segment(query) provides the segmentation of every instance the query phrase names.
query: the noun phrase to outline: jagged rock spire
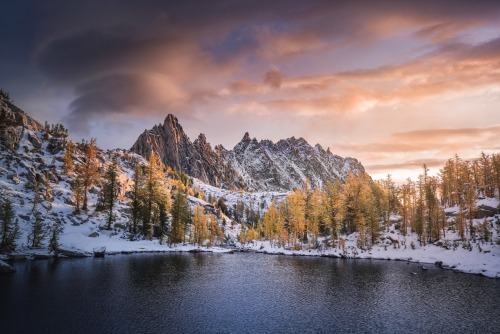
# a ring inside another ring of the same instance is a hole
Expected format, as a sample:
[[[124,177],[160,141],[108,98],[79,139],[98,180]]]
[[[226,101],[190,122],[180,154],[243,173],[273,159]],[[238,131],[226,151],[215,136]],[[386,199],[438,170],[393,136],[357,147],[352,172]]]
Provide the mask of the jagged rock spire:
[[[194,142],[190,141],[175,116],[168,114],[163,124],[141,134],[131,150],[148,158],[151,149],[158,153],[165,164],[215,186],[233,189],[243,189],[259,191],[287,191],[300,188],[305,180],[309,179],[313,185],[320,186],[333,179],[345,180],[349,172],[365,171],[363,167],[356,159],[339,157],[331,154],[330,149],[324,150],[319,144],[313,147],[302,137],[297,138],[293,137],[278,141],[275,145],[272,141],[264,140],[259,143],[246,132],[240,142],[231,150],[227,150],[218,144],[213,150],[203,133]]]

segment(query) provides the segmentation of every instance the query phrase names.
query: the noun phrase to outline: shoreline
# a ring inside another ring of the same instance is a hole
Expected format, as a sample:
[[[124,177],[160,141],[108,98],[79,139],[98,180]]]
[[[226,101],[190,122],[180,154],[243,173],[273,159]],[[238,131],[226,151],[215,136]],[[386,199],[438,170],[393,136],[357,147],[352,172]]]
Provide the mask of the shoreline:
[[[293,256],[324,257],[344,259],[351,259],[397,261],[405,261],[409,263],[425,264],[435,266],[442,269],[494,279],[500,279],[500,257],[495,254],[474,253],[470,254],[471,258],[480,255],[485,256],[484,260],[488,259],[497,263],[490,263],[490,267],[483,269],[471,265],[471,259],[462,256],[464,252],[445,250],[441,255],[447,255],[451,252],[456,252],[465,263],[454,263],[452,259],[436,255],[439,247],[435,246],[429,247],[423,250],[431,250],[431,257],[414,257],[419,254],[417,250],[409,250],[401,252],[389,252],[383,256],[373,255],[374,250],[368,252],[343,254],[336,248],[324,250],[287,250],[283,248],[272,247],[265,245],[267,241],[256,242],[252,245],[202,247],[189,244],[172,246],[162,245],[149,241],[149,245],[139,245],[148,247],[133,248],[127,244],[133,242],[122,240],[129,246],[122,249],[113,248],[105,252],[105,256],[122,255],[146,254],[189,253],[208,253],[231,254],[239,252],[247,252],[271,255]],[[93,252],[77,247],[62,247],[57,257],[44,248],[38,249],[22,249],[17,252],[0,255],[0,261],[14,268],[11,264],[19,261],[94,257]],[[413,256],[407,256],[414,252]]]

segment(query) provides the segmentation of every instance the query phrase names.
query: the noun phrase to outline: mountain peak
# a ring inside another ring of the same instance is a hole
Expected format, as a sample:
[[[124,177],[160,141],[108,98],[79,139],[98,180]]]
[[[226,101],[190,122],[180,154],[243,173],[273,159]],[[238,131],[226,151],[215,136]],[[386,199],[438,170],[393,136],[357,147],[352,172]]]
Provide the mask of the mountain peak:
[[[2,115],[0,122],[3,122],[0,125],[4,125],[21,126],[27,129],[34,131],[41,131],[43,128],[42,124],[37,121],[23,111],[9,100],[2,98],[0,101],[0,112]]]
[[[251,140],[250,136],[248,132],[245,132],[244,137],[242,139],[243,142],[247,142],[251,141]]]
[[[363,170],[363,166],[357,161],[342,158],[338,156],[332,157],[330,151],[326,151],[318,144],[313,147],[302,137],[297,138],[293,136],[284,140],[280,140],[275,144],[269,140],[256,141],[247,131],[240,142],[231,150],[227,150],[218,144],[213,150],[202,132],[192,143],[183,131],[176,117],[170,114],[166,118],[163,127],[155,128],[139,137],[132,151],[147,157],[150,150],[154,149],[160,156],[165,165],[185,172],[191,176],[215,186],[219,186],[231,189],[247,189],[257,191],[288,191],[301,187],[307,178],[315,185],[320,187],[329,180],[336,179],[345,180],[349,172]]]
[[[200,143],[205,143],[207,142],[205,134],[201,133],[200,133],[197,139],[197,141],[202,142]]]
[[[167,122],[170,123],[178,123],[178,121],[177,117],[172,114],[168,114],[166,117],[164,122],[167,123]]]

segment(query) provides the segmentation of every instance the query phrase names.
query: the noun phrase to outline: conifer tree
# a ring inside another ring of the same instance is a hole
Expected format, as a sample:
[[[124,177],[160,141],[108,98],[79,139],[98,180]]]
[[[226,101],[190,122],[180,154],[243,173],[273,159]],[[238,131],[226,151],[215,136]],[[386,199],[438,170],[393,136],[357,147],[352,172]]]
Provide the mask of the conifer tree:
[[[419,175],[419,178],[417,186],[417,192],[415,197],[416,199],[414,220],[412,224],[412,228],[414,232],[418,235],[418,237],[420,244],[425,243],[423,236],[424,232],[424,224],[426,208],[425,205],[425,190],[423,178],[423,175]]]
[[[195,208],[194,212],[193,221],[193,242],[201,246],[204,240],[208,237],[207,218],[204,213],[204,209],[198,204]]]
[[[401,200],[401,206],[400,213],[402,217],[402,222],[401,231],[404,236],[406,236],[408,232],[408,228],[410,227],[410,223],[412,219],[412,214],[413,210],[412,203],[412,199],[414,195],[414,185],[410,178],[401,188],[401,192],[400,194]]]
[[[264,227],[264,237],[270,241],[271,245],[272,246],[274,242],[276,230],[276,225],[278,221],[278,211],[274,202],[274,200],[269,207],[267,212],[264,215],[263,221]]]
[[[118,178],[118,167],[117,158],[113,156],[112,162],[107,168],[104,176],[105,182],[103,188],[104,198],[104,202],[106,210],[108,215],[107,224],[107,230],[111,229],[111,225],[114,219],[113,209],[117,198],[120,185]]]
[[[223,212],[221,213],[227,214],[227,206],[223,197],[222,197],[217,200],[217,207]]]
[[[185,238],[186,226],[190,220],[190,213],[189,206],[187,202],[187,196],[186,192],[182,189],[177,189],[174,196],[172,206],[171,212],[172,216],[172,227],[169,240],[170,243],[178,243],[182,242]]]
[[[159,216],[158,233],[159,243],[162,244],[165,234],[168,234],[167,226],[168,218],[168,212],[170,211],[171,207],[170,196],[166,196],[166,200],[159,203]]]
[[[491,161],[488,155],[483,152],[482,151],[479,160],[479,164],[482,178],[481,187],[484,192],[484,195],[488,197],[494,197],[494,183],[493,179]]]
[[[472,172],[470,167],[470,163],[467,161],[461,165],[461,185],[462,183],[461,191],[462,189],[461,198],[462,207],[467,213],[467,217],[469,221],[469,232],[472,238],[474,232],[473,221],[477,207],[476,205],[477,199],[477,192],[474,183]],[[482,185],[485,189],[489,187],[488,185]],[[491,194],[487,189],[486,191],[487,195]],[[482,153],[482,154],[484,158],[484,153]]]
[[[342,186],[339,180],[329,181],[324,187],[321,195],[322,197],[321,201],[323,210],[322,214],[326,224],[328,225],[331,231],[333,239],[337,239],[340,228],[339,220],[340,202],[340,198],[342,190]]]
[[[483,220],[483,221],[480,226],[481,233],[483,238],[485,242],[488,242],[490,238],[490,235],[489,222],[485,217]]]
[[[49,245],[48,247],[50,252],[57,256],[59,252],[59,246],[60,248],[59,241],[59,235],[60,231],[59,230],[59,226],[56,224],[52,227],[51,232],[51,236],[49,241]]]
[[[160,181],[163,174],[163,165],[157,155],[152,151],[149,158],[149,165],[146,169],[146,172],[144,184],[144,188],[143,231],[144,235],[149,235],[150,239],[152,236],[150,232],[152,228],[151,225],[153,223],[153,215],[159,217],[159,203],[165,200],[165,192],[161,189],[161,185]]]
[[[46,231],[45,232],[45,227],[44,220],[40,211],[35,211],[33,218],[34,218],[31,225],[31,230],[29,234],[28,235],[28,245],[29,243],[31,248],[37,248],[41,247],[43,239],[44,239]]]
[[[90,142],[83,142],[84,154],[84,161],[80,170],[81,174],[76,177],[81,178],[83,186],[83,196],[82,211],[88,211],[88,190],[96,183],[99,178],[99,165],[97,161],[97,150],[96,141],[94,137]]]
[[[290,231],[292,235],[292,244],[297,247],[296,243],[297,239],[303,239],[303,235],[305,227],[305,207],[303,194],[301,190],[296,190],[290,194],[287,200],[288,202],[290,213]]]
[[[74,145],[72,141],[70,140],[69,139],[66,143],[65,154],[63,158],[63,169],[65,174],[67,174],[73,170],[73,159],[72,155],[74,154]]]
[[[220,231],[217,224],[217,220],[215,216],[216,215],[211,214],[206,218],[208,218],[209,226],[209,246],[210,246],[214,245],[220,236]],[[257,233],[255,238],[259,238]]]
[[[465,226],[465,222],[464,215],[462,211],[459,211],[457,215],[455,217],[455,222],[456,228],[461,239],[464,240],[465,238],[465,230],[466,230]]]
[[[74,195],[75,203],[75,211],[73,211],[77,214],[80,213],[81,205],[83,200],[84,188],[83,181],[81,177],[80,178],[81,172],[81,168],[79,164],[76,168],[76,176],[74,180],[71,184],[71,189]]]
[[[144,203],[144,180],[141,165],[136,165],[134,169],[133,180],[134,183],[132,187],[131,217],[132,221],[131,230],[132,235],[137,233],[137,226],[141,218],[141,213],[143,209]]]
[[[0,252],[6,252],[13,251],[16,247],[16,240],[19,235],[19,228],[17,218],[14,222],[14,217],[15,215],[12,206],[12,202],[7,198],[0,206],[0,245]]]
[[[284,217],[281,215],[281,211],[278,206],[278,209],[276,215],[275,227],[276,233],[276,238],[278,243],[278,247],[285,247],[288,241],[289,235],[289,233],[287,229],[285,224],[286,224]]]
[[[40,189],[40,185],[41,181],[38,172],[35,176],[33,194],[33,204],[31,212],[33,213],[36,212],[38,203],[39,203],[40,199],[40,194],[39,196]]]
[[[496,153],[498,154],[493,154],[491,157],[492,163],[493,177],[496,190],[496,195],[499,200],[500,198],[500,153]]]

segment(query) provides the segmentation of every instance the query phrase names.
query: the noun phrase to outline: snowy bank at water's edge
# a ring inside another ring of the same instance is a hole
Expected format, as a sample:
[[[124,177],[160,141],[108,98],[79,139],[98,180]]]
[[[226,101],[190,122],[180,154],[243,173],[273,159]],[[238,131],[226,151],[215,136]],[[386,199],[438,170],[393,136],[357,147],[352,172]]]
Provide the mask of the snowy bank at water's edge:
[[[438,263],[440,267],[466,273],[476,274],[491,278],[500,278],[500,251],[499,247],[492,247],[481,252],[476,250],[469,250],[461,248],[449,249],[433,245],[421,246],[415,245],[415,250],[409,246],[405,248],[401,246],[397,249],[392,246],[385,246],[377,245],[369,250],[361,250],[355,247],[355,240],[349,238],[345,250],[337,248],[295,250],[285,249],[281,247],[273,247],[269,241],[255,241],[251,243],[243,245],[241,249],[251,250],[268,254],[292,255],[313,256],[321,256],[358,259],[371,259],[398,260],[429,264],[434,264]]]

